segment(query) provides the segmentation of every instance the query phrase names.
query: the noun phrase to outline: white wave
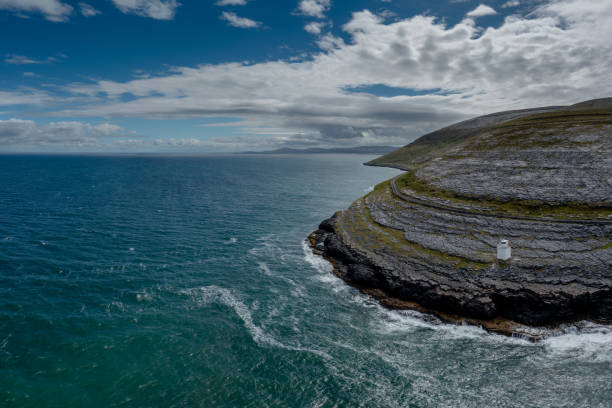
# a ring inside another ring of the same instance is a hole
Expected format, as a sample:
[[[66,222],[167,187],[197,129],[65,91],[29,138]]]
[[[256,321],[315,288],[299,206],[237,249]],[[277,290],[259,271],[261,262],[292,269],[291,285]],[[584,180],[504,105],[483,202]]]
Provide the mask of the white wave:
[[[446,323],[433,316],[414,311],[389,310],[379,304],[375,306],[376,323],[380,331],[384,333],[410,332],[420,329],[432,329],[441,340],[472,339],[479,342],[509,344],[520,346],[535,347],[544,347],[550,354],[563,354],[573,357],[595,361],[612,361],[612,326],[601,325],[589,322],[581,322],[577,324],[564,326],[560,329],[530,328],[525,328],[526,334],[544,337],[541,341],[535,343],[524,336],[517,335],[511,336],[490,332],[481,327],[475,325]],[[364,295],[360,293],[353,299],[364,306],[372,307],[361,299]]]
[[[213,303],[222,304],[233,309],[234,311],[242,321],[244,325],[251,337],[258,345],[276,347],[296,351],[302,351],[315,354],[327,359],[331,359],[331,356],[322,351],[305,348],[299,346],[293,346],[284,344],[274,338],[254,323],[251,310],[228,289],[213,285],[181,290],[180,293],[188,296],[196,301],[201,307]]]
[[[367,188],[362,191],[366,193],[373,191],[374,189],[374,185],[372,185]]]
[[[304,260],[308,263],[314,268],[322,274],[328,275],[333,271],[333,265],[320,256],[316,255],[312,250],[305,239],[302,243],[302,247],[304,255]]]
[[[235,244],[237,242],[237,238],[233,237],[232,237],[226,241],[224,241],[224,244],[228,245],[233,244]]]
[[[257,237],[258,244],[248,251],[249,255],[259,259],[264,258],[267,260],[273,259],[275,264],[292,265],[297,261],[301,261],[302,259],[294,250],[293,239],[289,236],[284,236],[273,234],[267,234],[258,238]]]
[[[295,255],[287,254],[286,245],[282,245],[287,242],[279,236],[274,234],[267,234],[256,239],[261,243],[248,251],[250,256],[254,258],[257,265],[257,269],[265,275],[265,276],[281,280],[291,285],[290,293],[295,298],[299,297],[302,298],[306,296],[305,288],[303,284],[297,282],[281,273],[274,270],[268,265],[267,261],[272,261],[274,265],[286,265],[294,260]]]
[[[439,326],[441,322],[433,316],[426,316],[417,311],[403,310],[389,310],[380,306],[377,308],[377,312],[378,331],[389,334],[411,332],[421,329],[434,329],[435,326]]]
[[[524,337],[510,337],[505,335],[489,332],[482,327],[468,324],[447,323],[432,315],[413,310],[404,310],[390,309],[383,306],[374,298],[348,286],[341,280],[334,277],[336,281],[341,282],[350,294],[346,299],[360,308],[368,309],[368,313],[372,316],[370,323],[375,331],[382,334],[392,334],[402,333],[407,334],[423,330],[430,330],[435,337],[440,341],[468,339],[490,343],[500,343],[530,346],[535,344]]]
[[[564,326],[560,329],[532,328],[525,327],[525,334],[544,337],[540,342],[532,342],[525,336],[517,335],[511,336],[490,332],[479,326],[468,324],[462,324],[446,323],[432,315],[425,314],[411,310],[394,310],[386,308],[369,296],[355,290],[350,301],[364,308],[370,309],[373,317],[372,321],[376,331],[384,334],[409,333],[417,330],[428,329],[433,331],[440,341],[466,339],[470,339],[480,342],[504,344],[531,347],[543,347],[549,352],[555,354],[565,354],[569,356],[587,359],[594,361],[612,361],[612,326],[601,325],[585,321],[577,324]]]
[[[249,332],[254,341],[260,345],[264,344],[273,346],[282,347],[281,343],[264,333],[261,328],[254,324],[251,313],[247,306],[235,297],[230,290],[213,285],[214,286],[206,286],[198,288],[182,290],[181,293],[186,294],[195,299],[200,306],[204,306],[213,303],[222,304],[233,309],[243,322],[244,326]]]
[[[333,274],[333,265],[322,257],[314,253],[306,240],[302,241],[303,259],[317,271],[317,274],[310,277],[310,279],[323,283],[326,288],[337,294],[340,293],[349,293],[356,290],[349,286],[342,280]]]
[[[264,275],[285,281],[287,283],[292,286],[291,292],[292,296],[297,297],[305,297],[304,287],[293,280],[281,274],[273,272],[267,264],[261,260],[258,264],[258,268]]]
[[[153,298],[152,294],[149,293],[145,291],[145,292],[140,293],[136,293],[136,297],[137,301],[141,302],[146,301],[152,301],[153,299]]]
[[[584,359],[591,361],[612,361],[612,326],[600,325],[588,322],[580,322],[579,324],[565,327],[562,330],[562,334],[548,337],[541,341],[547,351],[554,355],[567,355],[575,358]]]
[[[274,253],[279,251],[280,249],[277,242],[272,241],[277,241],[274,234],[267,234],[256,239],[256,241],[261,242],[258,246],[251,248],[248,252],[250,255],[257,256],[264,254],[269,254]]]

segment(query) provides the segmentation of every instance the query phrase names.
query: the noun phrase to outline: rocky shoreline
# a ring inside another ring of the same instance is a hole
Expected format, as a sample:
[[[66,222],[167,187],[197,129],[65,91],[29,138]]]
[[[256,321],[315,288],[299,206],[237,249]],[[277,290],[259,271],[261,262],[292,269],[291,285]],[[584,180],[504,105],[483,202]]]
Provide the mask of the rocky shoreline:
[[[565,315],[561,318],[543,318],[536,313],[527,322],[521,322],[523,316],[509,315],[497,315],[484,305],[471,304],[466,301],[466,293],[456,292],[447,286],[439,286],[434,282],[416,279],[409,284],[405,281],[398,281],[398,271],[386,270],[371,259],[343,243],[342,239],[335,231],[336,218],[342,213],[338,212],[330,218],[325,220],[308,236],[307,240],[312,251],[332,264],[332,273],[363,293],[376,299],[385,307],[398,310],[413,310],[434,316],[444,322],[479,326],[488,331],[504,335],[521,337],[533,341],[538,341],[559,331],[559,325],[589,320],[604,324],[612,324],[609,314],[609,309],[594,315],[580,307],[574,312],[562,295],[556,303],[551,298],[544,301],[552,306],[563,308]],[[521,296],[521,291],[511,293],[511,298],[505,298],[506,303],[527,302],[526,308],[540,308],[540,302],[532,303],[539,297],[537,293],[525,287]],[[609,288],[605,293],[600,293],[599,297],[609,299],[612,294]],[[479,292],[471,295],[482,299]],[[581,302],[575,299],[574,305],[579,306]],[[502,293],[498,299],[503,299]],[[596,296],[590,300],[596,301]]]
[[[335,274],[350,284],[375,297],[388,307],[414,309],[435,315],[446,321],[476,324],[496,332],[532,336],[533,328],[551,328],[557,325],[585,320],[607,324],[612,323],[612,110],[612,100],[597,101],[602,110],[581,110],[581,103],[566,110],[556,108],[529,116],[527,111],[493,115],[464,122],[427,135],[403,148],[368,164],[402,168],[407,172],[378,186],[347,209],[322,222],[309,238],[313,250],[333,263]],[[510,240],[513,255],[505,261],[496,257],[496,246],[502,240]]]
[[[322,257],[332,264],[332,273],[364,294],[378,300],[382,306],[396,310],[414,310],[425,314],[434,316],[444,322],[456,324],[467,324],[481,327],[491,332],[509,336],[517,336],[532,341],[538,341],[555,332],[555,327],[540,327],[535,330],[531,327],[504,318],[484,319],[469,318],[425,307],[417,302],[404,300],[391,295],[381,288],[375,288],[367,286],[362,282],[358,282],[348,277],[346,273],[348,268],[345,263],[329,256],[324,245],[324,241],[328,232],[318,229],[310,234],[307,239],[310,247],[314,254]]]

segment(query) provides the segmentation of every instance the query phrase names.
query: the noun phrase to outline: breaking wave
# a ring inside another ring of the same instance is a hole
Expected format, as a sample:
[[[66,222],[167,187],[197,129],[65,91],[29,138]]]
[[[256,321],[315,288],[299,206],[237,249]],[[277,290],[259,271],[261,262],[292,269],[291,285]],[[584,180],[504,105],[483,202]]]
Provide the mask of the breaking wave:
[[[612,361],[612,326],[600,325],[589,322],[581,322],[576,325],[570,325],[562,329],[562,334],[552,336],[545,338],[542,342],[548,352],[553,355],[563,355],[570,356],[584,360],[603,362],[608,362]]]
[[[181,290],[180,293],[187,296],[198,304],[198,306],[203,307],[212,304],[220,304],[231,308],[242,321],[250,336],[259,346],[268,347],[275,347],[290,350],[311,353],[327,359],[332,358],[328,354],[322,351],[303,347],[284,344],[266,332],[259,326],[254,323],[252,313],[249,307],[228,289],[213,285]]]

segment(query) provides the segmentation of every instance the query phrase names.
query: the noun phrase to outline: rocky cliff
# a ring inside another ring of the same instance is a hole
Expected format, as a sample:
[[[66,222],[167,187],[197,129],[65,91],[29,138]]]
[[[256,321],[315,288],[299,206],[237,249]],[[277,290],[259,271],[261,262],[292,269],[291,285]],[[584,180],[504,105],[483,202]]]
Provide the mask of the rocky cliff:
[[[383,299],[390,305],[406,305],[449,316],[461,316],[490,322],[502,319],[529,325],[546,325],[584,319],[612,322],[612,103],[611,99],[584,102],[570,107],[551,107],[499,113],[469,120],[429,134],[406,146],[369,163],[400,168],[407,172],[378,186],[370,193],[323,223],[310,237],[313,248],[334,263],[336,273],[348,282]],[[501,239],[509,239],[513,256],[507,262],[496,259],[496,246]]]

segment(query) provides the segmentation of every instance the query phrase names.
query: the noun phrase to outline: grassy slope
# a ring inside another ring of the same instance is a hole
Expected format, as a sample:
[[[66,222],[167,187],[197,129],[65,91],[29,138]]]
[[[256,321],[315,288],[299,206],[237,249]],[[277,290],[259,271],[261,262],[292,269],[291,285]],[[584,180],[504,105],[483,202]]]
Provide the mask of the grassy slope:
[[[582,148],[590,142],[579,142],[565,136],[576,131],[590,131],[612,125],[612,97],[601,100],[586,101],[569,107],[551,109],[547,112],[534,114],[533,110],[516,112],[512,115],[506,113],[484,116],[490,120],[479,121],[482,117],[459,123],[428,134],[408,145],[395,151],[371,161],[368,165],[395,167],[410,171],[398,180],[398,186],[409,188],[423,194],[468,205],[487,206],[490,211],[514,215],[547,216],[555,218],[579,218],[591,219],[612,215],[612,209],[594,202],[592,206],[558,206],[554,207],[542,206],[540,202],[500,202],[469,197],[460,197],[451,192],[439,190],[414,177],[412,171],[432,159],[438,157],[453,159],[450,155],[444,155],[452,148],[460,146],[468,156],[480,151],[485,151],[498,148],[522,148],[527,149],[548,148],[557,146]]]
[[[567,219],[577,220],[584,219],[590,220],[599,219],[608,219],[612,214],[612,208],[604,206],[595,205],[591,206],[583,205],[559,205],[553,206],[544,204],[539,201],[515,200],[517,201],[501,201],[456,195],[454,192],[438,189],[423,181],[417,178],[414,173],[409,171],[401,176],[397,180],[397,186],[401,189],[409,189],[421,194],[447,201],[450,205],[457,204],[461,205],[465,207],[474,206],[477,208],[486,208],[486,212],[497,214],[501,216],[508,215],[513,216],[532,217],[536,218],[541,217],[545,217],[564,220]]]
[[[507,111],[479,117],[458,123],[430,133],[423,136],[411,143],[392,152],[366,163],[367,165],[391,167],[409,170],[414,168],[435,157],[441,156],[446,151],[466,140],[476,136],[485,131],[504,125],[514,126],[519,125],[526,125],[549,126],[557,122],[565,124],[572,121],[582,121],[591,114],[608,113],[612,112],[612,98],[607,98],[582,102],[568,107],[550,107],[530,109],[518,111]]]
[[[580,142],[570,137],[577,132],[591,133],[597,131],[605,125],[612,125],[612,110],[600,109],[584,109],[576,110],[572,109],[528,116],[499,124],[487,129],[487,133],[493,137],[482,138],[477,135],[470,139],[465,140],[464,146],[466,150],[477,151],[484,151],[501,148],[524,149],[555,147],[573,148],[587,145],[590,142]]]

